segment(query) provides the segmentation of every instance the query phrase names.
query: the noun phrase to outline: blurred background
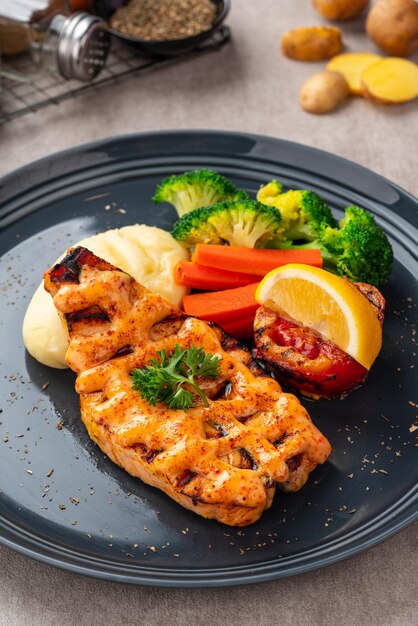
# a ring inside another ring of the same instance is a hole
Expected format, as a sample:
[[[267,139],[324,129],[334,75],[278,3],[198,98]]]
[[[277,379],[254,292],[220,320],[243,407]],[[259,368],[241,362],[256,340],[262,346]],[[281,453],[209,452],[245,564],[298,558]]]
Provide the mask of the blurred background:
[[[305,80],[315,72],[325,69],[327,61],[308,62],[296,61],[285,57],[280,48],[280,39],[284,32],[297,27],[317,25],[331,25],[341,28],[344,52],[370,52],[385,55],[365,33],[365,13],[350,21],[332,22],[321,16],[309,0],[264,0],[258,3],[251,0],[232,0],[230,12],[224,23],[230,28],[231,39],[216,52],[208,52],[176,60],[167,66],[159,65],[135,73],[134,68],[150,61],[138,56],[138,49],[115,40],[111,45],[120,57],[115,60],[111,52],[106,61],[111,73],[105,67],[95,80],[106,82],[86,91],[86,83],[71,81],[60,90],[80,90],[77,94],[64,101],[0,124],[0,142],[3,156],[7,152],[7,158],[0,158],[0,175],[32,160],[77,144],[114,135],[152,130],[192,128],[223,129],[265,134],[315,146],[353,160],[368,167],[402,185],[411,192],[418,193],[414,175],[418,125],[417,100],[395,106],[377,105],[361,97],[350,97],[340,106],[326,115],[314,115],[301,110],[299,103],[299,91]],[[24,108],[25,103],[19,100],[19,94],[28,92],[27,86],[13,86],[18,99],[12,102],[6,87],[11,82],[3,80],[3,91],[0,97],[0,110]],[[59,92],[36,94],[35,102],[45,100]],[[12,58],[3,56],[3,70]],[[408,58],[416,62],[418,52]]]

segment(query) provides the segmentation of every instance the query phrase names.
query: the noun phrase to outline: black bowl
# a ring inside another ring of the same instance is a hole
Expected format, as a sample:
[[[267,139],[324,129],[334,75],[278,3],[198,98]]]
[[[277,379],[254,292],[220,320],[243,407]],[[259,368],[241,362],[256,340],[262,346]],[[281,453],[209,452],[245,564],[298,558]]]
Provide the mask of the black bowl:
[[[197,35],[175,40],[146,40],[131,36],[126,35],[113,29],[110,29],[111,34],[115,37],[136,47],[142,52],[154,56],[176,56],[190,51],[196,48],[212,36],[215,31],[219,28],[229,12],[230,8],[230,0],[211,0],[217,6],[217,13],[216,18],[210,29]],[[109,21],[117,6],[127,3],[122,0],[95,0],[93,7],[94,13],[107,21]]]

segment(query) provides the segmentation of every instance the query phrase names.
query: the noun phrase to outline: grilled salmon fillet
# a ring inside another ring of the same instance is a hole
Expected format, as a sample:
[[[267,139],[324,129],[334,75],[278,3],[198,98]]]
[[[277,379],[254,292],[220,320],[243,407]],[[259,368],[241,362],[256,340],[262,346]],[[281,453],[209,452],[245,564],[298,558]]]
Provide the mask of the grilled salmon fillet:
[[[45,273],[44,282],[67,329],[70,343],[66,356],[67,363],[77,373],[76,390],[80,394],[81,415],[90,436],[110,459],[141,480],[162,490],[183,506],[201,515],[229,525],[244,526],[257,521],[264,510],[270,506],[277,486],[284,491],[295,491],[302,487],[317,464],[324,463],[330,452],[330,444],[313,424],[308,414],[295,396],[283,392],[275,380],[265,375],[246,348],[225,334],[219,327],[185,315],[173,304],[143,287],[127,274],[82,248],[71,249],[63,260]],[[220,375],[216,378],[200,379],[199,383],[209,400],[209,407],[197,404],[187,411],[170,409],[162,403],[152,406],[133,388],[130,374],[133,369],[143,367],[163,349],[170,354],[178,344],[184,349],[194,345],[220,357]]]

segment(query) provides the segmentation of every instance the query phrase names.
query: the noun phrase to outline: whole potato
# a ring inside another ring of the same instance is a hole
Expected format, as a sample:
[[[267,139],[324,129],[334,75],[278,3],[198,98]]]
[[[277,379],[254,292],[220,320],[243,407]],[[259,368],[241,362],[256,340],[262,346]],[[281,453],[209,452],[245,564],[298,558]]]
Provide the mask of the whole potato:
[[[408,56],[418,49],[418,3],[414,0],[379,0],[373,7],[369,13],[366,23],[366,30],[371,39],[382,49],[390,55],[399,56]]]
[[[317,61],[326,59],[332,57],[341,52],[342,46],[341,32],[339,28],[332,26],[309,26],[292,29],[283,34],[281,41],[282,50],[285,56],[294,60],[307,61]]]
[[[312,0],[312,3],[316,10],[324,17],[331,20],[339,21],[343,21],[351,19],[361,14],[369,4],[369,0]]]
[[[340,73],[327,70],[316,73],[306,80],[300,91],[299,98],[301,108],[307,112],[315,114],[324,114],[338,107],[346,98],[349,92],[348,84],[345,79]]]

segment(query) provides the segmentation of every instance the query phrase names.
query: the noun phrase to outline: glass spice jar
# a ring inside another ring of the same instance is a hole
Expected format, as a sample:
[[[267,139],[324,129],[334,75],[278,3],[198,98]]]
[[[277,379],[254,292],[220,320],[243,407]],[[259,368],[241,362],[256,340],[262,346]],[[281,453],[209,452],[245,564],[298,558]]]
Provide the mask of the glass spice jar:
[[[21,73],[24,66],[33,75],[38,70],[47,67],[67,79],[75,79],[86,81],[93,79],[100,71],[105,63],[110,44],[110,36],[105,21],[86,12],[74,12],[74,6],[89,5],[87,1],[76,0],[76,4],[72,4],[70,0],[0,0],[0,52],[12,66],[16,55],[25,55],[31,60],[29,64],[16,63],[16,68]]]

